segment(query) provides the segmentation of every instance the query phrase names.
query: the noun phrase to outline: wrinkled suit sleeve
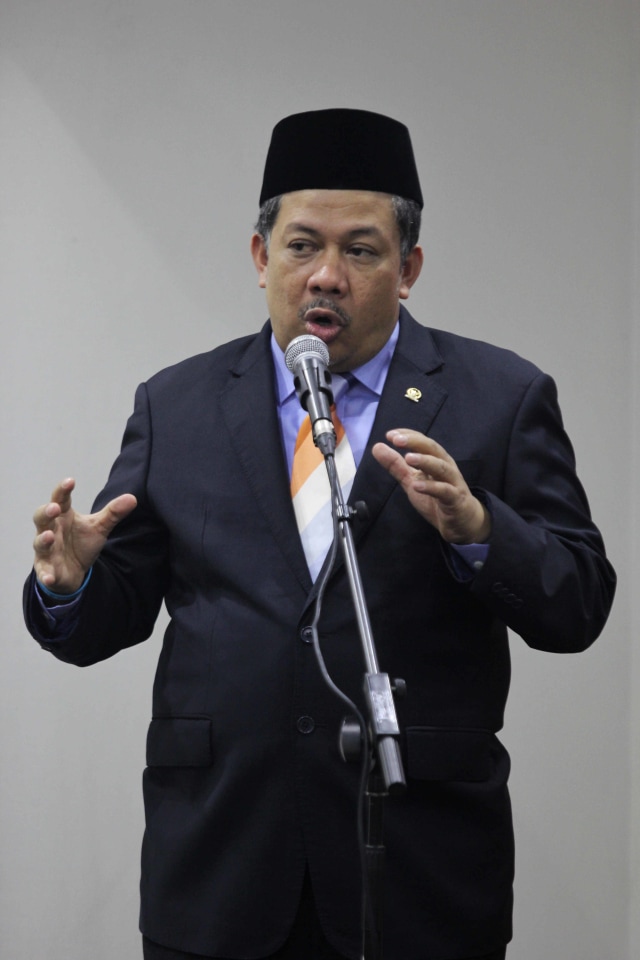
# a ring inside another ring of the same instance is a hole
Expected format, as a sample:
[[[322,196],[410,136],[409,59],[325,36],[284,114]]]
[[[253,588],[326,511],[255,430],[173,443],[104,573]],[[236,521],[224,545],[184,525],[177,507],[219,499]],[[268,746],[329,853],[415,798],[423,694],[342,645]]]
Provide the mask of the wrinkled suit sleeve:
[[[47,643],[47,626],[34,592],[34,576],[33,571],[25,584],[23,605],[27,627],[44,648],[61,660],[83,666],[108,658],[122,649],[147,639],[151,634],[168,584],[169,570],[167,533],[155,515],[147,493],[147,477],[152,448],[152,427],[146,385],[141,385],[137,391],[134,411],[127,424],[120,454],[112,469],[106,486],[93,505],[92,511],[99,509],[114,497],[124,493],[133,493],[139,502],[135,510],[115,528],[93,568],[93,573],[79,604],[77,624],[71,635],[54,643]]]
[[[597,638],[606,621],[614,595],[616,579],[599,532],[592,522],[586,496],[576,475],[573,451],[563,428],[553,379],[542,373],[530,382],[515,413],[504,468],[501,496],[486,490],[480,491],[493,517],[488,560],[474,580],[470,590],[532,647],[548,651],[571,652],[585,649]]]

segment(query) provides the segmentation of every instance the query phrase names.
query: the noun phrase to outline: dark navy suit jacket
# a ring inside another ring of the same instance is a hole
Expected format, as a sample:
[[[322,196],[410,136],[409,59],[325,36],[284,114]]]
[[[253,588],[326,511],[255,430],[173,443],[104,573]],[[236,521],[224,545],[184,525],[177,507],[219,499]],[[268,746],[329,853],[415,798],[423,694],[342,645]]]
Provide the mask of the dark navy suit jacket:
[[[319,916],[332,943],[348,956],[359,957],[359,867],[356,838],[357,767],[345,766],[338,753],[338,733],[345,705],[323,684],[307,634],[315,594],[298,538],[279,431],[268,326],[258,335],[241,339],[163,371],[139,388],[120,454],[97,505],[125,491],[137,495],[139,506],[113,533],[85,591],[78,627],[68,640],[47,646],[60,659],[85,666],[149,637],[163,599],[171,618],[157,669],[144,780],[146,823],[142,863],[142,931],[166,946],[206,955],[256,958],[275,951],[288,934],[308,862]],[[586,648],[603,628],[616,583],[575,471],[550,378],[511,352],[418,325],[403,308],[399,340],[372,430],[370,446],[394,426],[417,429],[442,443],[491,512],[493,525],[487,562],[471,581],[460,580],[437,533],[416,513],[395,481],[365,452],[349,499],[367,501],[370,516],[353,527],[381,670],[407,681],[408,695],[397,704],[408,783],[406,798],[386,804],[386,958],[393,960],[479,955],[509,940],[511,929],[513,838],[507,783],[510,759],[498,739],[510,676],[507,626],[534,648],[568,653]],[[344,568],[340,562],[326,593],[320,626],[321,646],[332,679],[360,703],[363,665]],[[27,621],[37,635],[39,615],[27,601]],[[418,403],[404,396],[409,387],[422,392]]]

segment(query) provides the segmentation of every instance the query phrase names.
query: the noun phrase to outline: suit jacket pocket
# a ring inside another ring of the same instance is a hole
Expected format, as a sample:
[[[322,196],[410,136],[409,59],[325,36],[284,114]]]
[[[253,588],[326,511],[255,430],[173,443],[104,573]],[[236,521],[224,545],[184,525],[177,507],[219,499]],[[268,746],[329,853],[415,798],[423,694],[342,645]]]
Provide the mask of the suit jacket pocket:
[[[476,782],[489,780],[492,771],[491,750],[494,736],[489,730],[423,727],[407,727],[406,732],[408,776],[418,780]]]
[[[204,717],[159,717],[152,719],[148,730],[146,752],[148,766],[194,767],[212,765],[213,755],[211,740],[211,719]]]

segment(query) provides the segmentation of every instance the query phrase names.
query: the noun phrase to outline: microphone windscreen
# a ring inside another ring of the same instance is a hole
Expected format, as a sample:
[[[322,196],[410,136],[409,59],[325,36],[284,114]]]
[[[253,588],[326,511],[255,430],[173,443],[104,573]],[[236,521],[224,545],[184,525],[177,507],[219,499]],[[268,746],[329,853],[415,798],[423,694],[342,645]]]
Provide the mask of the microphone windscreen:
[[[325,343],[318,337],[309,334],[296,337],[288,345],[285,352],[285,362],[287,367],[291,372],[295,372],[295,365],[297,360],[302,357],[307,356],[318,358],[326,366],[328,366],[330,358],[328,349]]]

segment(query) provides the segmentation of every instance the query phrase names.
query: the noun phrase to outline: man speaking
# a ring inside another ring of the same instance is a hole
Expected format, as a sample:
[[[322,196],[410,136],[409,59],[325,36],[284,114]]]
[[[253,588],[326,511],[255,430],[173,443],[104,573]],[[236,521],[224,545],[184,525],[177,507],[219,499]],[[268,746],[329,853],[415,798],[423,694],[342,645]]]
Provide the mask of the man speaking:
[[[321,674],[310,628],[321,583],[324,591],[318,629],[322,657],[333,683],[363,710],[363,661],[345,565],[339,557],[330,572],[331,521],[327,475],[309,440],[309,416],[298,399],[284,353],[298,335],[317,336],[328,348],[339,477],[349,504],[367,501],[351,525],[381,669],[406,681],[407,693],[396,705],[407,790],[385,807],[385,957],[389,960],[501,960],[511,935],[513,840],[508,789],[509,758],[499,739],[509,684],[508,627],[533,648],[561,652],[583,651],[601,632],[613,599],[615,578],[577,476],[551,378],[511,352],[418,324],[403,306],[419,276],[424,256],[418,242],[422,196],[408,130],[396,120],[356,109],[300,113],[277,124],[269,148],[251,252],[271,317],[261,331],[166,369],[139,387],[119,456],[90,516],[77,514],[70,503],[74,480],[63,481],[36,514],[35,565],[25,590],[25,615],[32,634],[60,660],[87,666],[149,637],[163,601],[170,616],[155,680],[144,784],[146,827],[142,850],[141,925],[146,960],[360,958],[361,875],[357,829],[358,766],[344,763],[337,743],[345,704]]]

